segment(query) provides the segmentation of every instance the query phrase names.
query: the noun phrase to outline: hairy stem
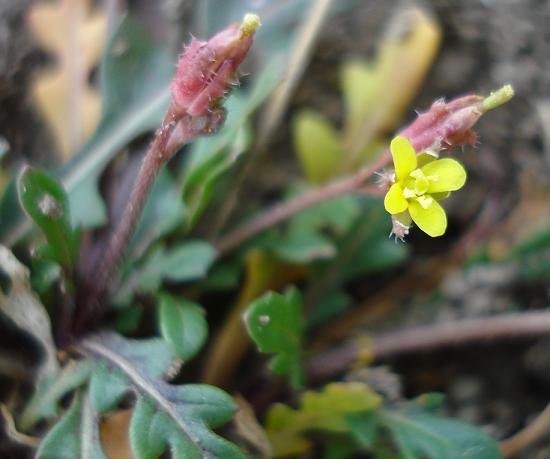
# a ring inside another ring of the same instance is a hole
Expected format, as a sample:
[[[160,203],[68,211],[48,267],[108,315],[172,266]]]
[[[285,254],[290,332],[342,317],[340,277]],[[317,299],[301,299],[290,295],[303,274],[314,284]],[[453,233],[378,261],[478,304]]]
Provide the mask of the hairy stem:
[[[225,254],[237,248],[242,244],[266,230],[289,219],[293,216],[311,207],[334,198],[348,194],[366,192],[370,194],[374,194],[373,190],[366,188],[368,179],[378,170],[388,164],[391,160],[390,152],[386,151],[373,163],[352,176],[339,179],[324,186],[310,191],[304,194],[274,206],[261,213],[252,220],[221,238],[216,245],[220,254]]]
[[[471,319],[440,324],[421,326],[405,330],[388,333],[372,338],[372,343],[366,346],[356,343],[346,344],[339,348],[318,354],[309,360],[306,365],[308,374],[312,381],[319,381],[335,375],[348,368],[363,355],[370,352],[375,359],[383,359],[393,356],[439,349],[448,347],[515,338],[528,338],[550,333],[550,312],[546,311],[529,312]]]
[[[169,110],[161,126],[157,131],[153,140],[145,156],[137,177],[136,182],[123,214],[110,240],[104,255],[87,280],[89,290],[79,309],[74,326],[75,331],[79,332],[90,318],[100,298],[107,290],[109,281],[112,277],[122,257],[142,213],[147,197],[159,170],[180,145],[171,145],[169,139],[176,125],[172,110]]]

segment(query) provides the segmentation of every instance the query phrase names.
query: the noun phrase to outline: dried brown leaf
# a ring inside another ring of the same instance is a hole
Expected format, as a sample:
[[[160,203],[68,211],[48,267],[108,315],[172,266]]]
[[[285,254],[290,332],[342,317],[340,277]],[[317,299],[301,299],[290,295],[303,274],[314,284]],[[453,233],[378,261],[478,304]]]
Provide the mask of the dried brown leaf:
[[[98,11],[91,11],[91,0],[59,0],[53,3],[37,3],[31,7],[28,18],[29,26],[39,45],[54,56],[55,64],[37,74],[32,86],[32,97],[52,130],[61,152],[65,159],[75,152],[91,134],[97,125],[100,117],[101,105],[99,94],[89,83],[90,72],[96,66],[105,43],[107,23],[106,16]]]

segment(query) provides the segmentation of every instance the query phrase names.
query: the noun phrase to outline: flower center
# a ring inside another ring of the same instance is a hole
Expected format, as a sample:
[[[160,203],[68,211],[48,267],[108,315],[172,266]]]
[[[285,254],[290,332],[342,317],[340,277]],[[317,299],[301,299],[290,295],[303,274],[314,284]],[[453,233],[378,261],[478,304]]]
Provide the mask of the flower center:
[[[414,169],[409,175],[409,177],[405,181],[403,192],[403,195],[406,199],[415,198],[425,195],[428,191],[430,183],[433,179],[435,181],[438,177],[428,177],[419,169]]]

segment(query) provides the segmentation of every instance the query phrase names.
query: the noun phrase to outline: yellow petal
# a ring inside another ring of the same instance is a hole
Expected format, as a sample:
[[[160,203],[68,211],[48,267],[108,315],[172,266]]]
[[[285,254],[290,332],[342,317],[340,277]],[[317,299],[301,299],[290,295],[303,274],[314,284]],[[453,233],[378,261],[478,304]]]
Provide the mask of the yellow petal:
[[[422,152],[417,155],[417,168],[421,168],[425,165],[438,159],[438,157],[433,154],[426,152]]]
[[[403,181],[413,170],[417,168],[417,161],[416,152],[407,138],[403,136],[397,136],[392,141],[390,147],[396,174],[397,181]]]
[[[391,215],[406,211],[408,204],[407,200],[403,196],[403,191],[401,187],[398,183],[394,183],[389,189],[385,196],[384,203],[385,208]]]
[[[435,193],[458,190],[464,185],[467,176],[464,167],[456,160],[449,158],[444,158],[429,163],[423,166],[421,170],[426,176],[430,178],[430,186],[427,193]]]
[[[423,231],[432,237],[440,236],[446,232],[447,222],[445,211],[437,201],[433,200],[430,206],[425,209],[417,202],[413,200],[409,204],[408,208],[411,216],[416,225]]]

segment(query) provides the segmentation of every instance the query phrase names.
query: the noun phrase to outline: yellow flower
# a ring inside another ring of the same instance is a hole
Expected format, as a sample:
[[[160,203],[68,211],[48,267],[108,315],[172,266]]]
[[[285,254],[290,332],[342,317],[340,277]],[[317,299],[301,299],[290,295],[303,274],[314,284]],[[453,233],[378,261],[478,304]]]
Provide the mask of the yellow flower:
[[[395,169],[395,178],[385,197],[384,204],[385,208],[401,225],[408,226],[411,219],[423,231],[433,237],[443,235],[447,226],[447,218],[444,210],[438,201],[448,196],[449,192],[460,189],[466,181],[466,171],[459,162],[451,158],[437,159],[429,154],[423,153],[418,156],[408,139],[402,136],[398,136],[392,140],[390,148]]]

